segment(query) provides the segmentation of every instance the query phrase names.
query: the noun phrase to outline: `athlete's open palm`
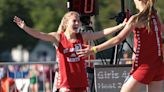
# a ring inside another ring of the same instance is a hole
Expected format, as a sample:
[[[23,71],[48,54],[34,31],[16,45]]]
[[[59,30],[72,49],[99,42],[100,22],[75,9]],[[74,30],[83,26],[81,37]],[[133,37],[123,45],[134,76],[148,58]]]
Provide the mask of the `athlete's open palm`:
[[[25,26],[25,24],[23,20],[16,16],[15,16],[13,21],[21,28],[23,29]]]

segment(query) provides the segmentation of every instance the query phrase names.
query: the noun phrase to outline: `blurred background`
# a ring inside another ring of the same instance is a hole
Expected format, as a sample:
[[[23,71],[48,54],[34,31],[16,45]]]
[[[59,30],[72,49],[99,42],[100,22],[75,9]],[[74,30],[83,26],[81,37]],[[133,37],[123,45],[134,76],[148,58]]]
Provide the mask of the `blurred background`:
[[[65,13],[69,11],[67,6],[67,2],[72,0],[0,0],[0,80],[3,80],[3,78],[10,78],[14,79],[16,86],[14,89],[14,91],[16,87],[20,92],[52,92],[52,88],[54,91],[53,83],[55,80],[55,73],[58,68],[54,64],[56,60],[56,51],[52,43],[45,42],[37,39],[30,36],[17,26],[13,21],[14,16],[17,16],[24,20],[27,25],[36,29],[43,32],[47,33],[57,31],[61,19]],[[105,28],[117,25],[121,17],[120,13],[122,12],[122,0],[96,0],[97,4],[96,8],[97,14],[92,16],[91,17],[93,31],[99,31]],[[130,48],[126,43],[121,43],[123,48],[119,57],[125,61],[118,63],[120,64],[131,64],[131,56],[132,52]],[[113,48],[111,48],[96,54],[96,60],[94,61],[99,61],[103,62],[102,59],[107,59],[108,62],[113,56]],[[124,8],[126,12],[128,9],[130,14],[135,14],[136,12],[134,5],[133,0],[124,0]],[[164,0],[157,0],[156,7],[161,19],[164,23]],[[90,83],[90,87],[91,90],[87,92],[96,92],[91,89],[94,89],[93,84],[93,72],[88,72]],[[99,44],[111,38],[114,34],[96,41],[96,44]],[[133,47],[133,35],[131,35],[125,40]],[[89,67],[93,68],[93,64],[88,63]],[[4,75],[7,74],[7,76]],[[11,91],[6,91],[9,92]]]
[[[55,50],[51,43],[44,42],[34,38],[25,33],[24,31],[17,27],[17,25],[13,22],[13,18],[14,16],[18,16],[24,20],[28,26],[35,28],[40,31],[48,33],[49,32],[57,31],[60,21],[64,14],[68,11],[67,6],[67,0],[0,0],[0,62],[5,62],[14,61],[19,62],[40,61],[54,61],[55,59]],[[121,1],[119,0],[98,0],[98,7],[97,7],[99,11],[98,15],[97,15],[93,17],[94,26],[94,31],[98,31],[104,29],[102,28],[110,27],[116,25],[117,25],[117,23],[115,19],[110,19],[112,18],[118,15],[118,14],[121,10]],[[156,5],[163,23],[164,21],[164,1],[162,0],[158,0],[158,2]],[[129,9],[133,15],[136,11],[133,5],[133,0],[125,0],[125,9]],[[110,55],[110,49],[104,51],[104,58],[111,58]],[[102,39],[100,39],[100,43],[105,40],[113,36],[109,36],[109,37]],[[131,44],[131,38],[129,41],[130,41]],[[96,57],[99,58],[99,56]]]

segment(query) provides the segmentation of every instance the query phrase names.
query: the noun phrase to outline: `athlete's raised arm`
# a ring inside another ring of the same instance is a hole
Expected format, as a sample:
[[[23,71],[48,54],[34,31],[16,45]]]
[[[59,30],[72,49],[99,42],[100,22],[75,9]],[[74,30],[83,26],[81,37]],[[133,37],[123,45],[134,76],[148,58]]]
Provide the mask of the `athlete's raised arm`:
[[[57,36],[59,36],[57,32],[47,33],[40,32],[35,30],[35,29],[28,27],[23,20],[16,16],[15,16],[13,21],[22,29],[27,33],[32,36],[41,40],[48,41],[53,43],[57,43],[59,41],[57,41],[59,37]]]
[[[123,29],[122,28],[125,26],[126,22],[126,18],[123,23],[120,23],[120,24],[113,27],[106,28],[101,31],[93,32],[85,32],[82,34],[84,39],[84,40],[88,41],[86,40],[94,40],[99,39],[106,36],[119,31]]]
[[[118,35],[112,38],[101,44],[95,46],[91,48],[89,45],[84,45],[84,47],[85,49],[78,50],[78,53],[80,57],[83,56],[85,56],[89,54],[89,53],[93,53],[94,51],[94,53],[99,52],[108,48],[110,48],[122,42],[130,33],[133,28],[134,28],[135,24],[130,21],[132,21],[134,17],[132,16],[126,24],[124,28],[122,29]]]

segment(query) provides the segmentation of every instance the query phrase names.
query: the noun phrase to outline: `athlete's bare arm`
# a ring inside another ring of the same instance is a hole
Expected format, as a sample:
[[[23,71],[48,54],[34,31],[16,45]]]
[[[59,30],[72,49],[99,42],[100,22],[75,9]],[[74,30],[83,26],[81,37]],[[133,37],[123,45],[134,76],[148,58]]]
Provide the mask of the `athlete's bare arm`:
[[[108,40],[103,43],[93,47],[96,49],[96,52],[99,52],[108,48],[110,48],[118,44],[124,40],[130,33],[131,31],[136,25],[135,23],[132,23],[132,21],[134,17],[132,16],[126,24],[124,28],[120,31],[118,35]],[[93,52],[92,48],[89,47],[91,46],[86,46],[86,48],[84,49],[79,50],[78,53],[81,58],[81,56],[85,56],[89,53],[92,53]]]
[[[37,31],[34,29],[27,26],[26,26],[25,22],[21,19],[19,17],[15,16],[14,18],[14,22],[22,29],[30,35],[38,39],[50,42],[55,43],[57,46],[59,39],[59,34],[56,32],[49,33],[45,33]]]
[[[85,41],[90,40],[94,40],[99,39],[103,37],[111,34],[119,31],[124,27],[126,23],[126,19],[125,18],[124,22],[116,26],[103,29],[102,31],[92,32],[86,32],[82,33],[83,38]]]

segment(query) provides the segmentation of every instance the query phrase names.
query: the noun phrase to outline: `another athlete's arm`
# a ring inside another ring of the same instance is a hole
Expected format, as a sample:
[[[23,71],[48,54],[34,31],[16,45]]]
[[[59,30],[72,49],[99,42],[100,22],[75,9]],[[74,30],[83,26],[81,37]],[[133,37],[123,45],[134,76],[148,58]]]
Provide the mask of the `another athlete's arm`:
[[[124,22],[116,26],[103,29],[102,31],[92,32],[86,32],[82,34],[83,38],[83,39],[87,41],[88,40],[95,40],[103,37],[111,34],[119,31],[125,26],[126,22],[125,20]]]
[[[134,17],[132,16],[129,20],[125,26],[120,32],[118,35],[114,37],[99,45],[93,47],[87,46],[83,46],[87,48],[83,49],[82,49],[78,51],[79,56],[82,57],[80,56],[85,56],[90,53],[91,53],[95,52],[93,53],[99,52],[108,48],[110,48],[118,44],[124,40],[130,33],[133,28],[134,28],[135,24],[133,23],[132,22],[132,21]]]

